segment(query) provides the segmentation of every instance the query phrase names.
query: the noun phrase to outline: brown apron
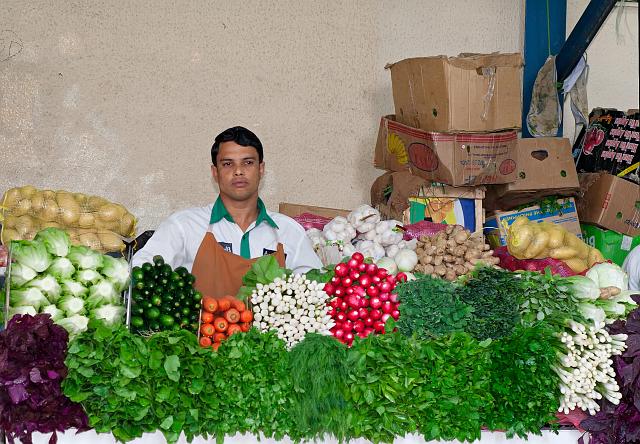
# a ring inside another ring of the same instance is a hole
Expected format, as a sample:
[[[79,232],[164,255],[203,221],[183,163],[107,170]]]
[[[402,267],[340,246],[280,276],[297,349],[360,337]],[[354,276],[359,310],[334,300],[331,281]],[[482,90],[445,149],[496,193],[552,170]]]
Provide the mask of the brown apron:
[[[242,285],[242,279],[257,259],[246,259],[241,256],[225,251],[219,244],[211,232],[207,232],[200,245],[191,272],[195,278],[194,288],[201,292],[203,296],[210,296],[218,298],[228,295],[235,296]],[[276,252],[273,254],[281,267],[285,268],[285,257],[283,244],[278,243]]]

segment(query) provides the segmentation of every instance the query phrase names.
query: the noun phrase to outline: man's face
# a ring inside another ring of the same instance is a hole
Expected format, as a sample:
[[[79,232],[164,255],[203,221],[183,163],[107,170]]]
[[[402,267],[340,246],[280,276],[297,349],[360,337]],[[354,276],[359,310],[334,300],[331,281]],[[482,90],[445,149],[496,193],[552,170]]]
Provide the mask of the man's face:
[[[220,190],[220,194],[227,198],[237,201],[245,201],[257,195],[260,181],[264,172],[264,163],[260,163],[257,150],[253,147],[249,146],[241,146],[233,141],[221,143],[217,158],[217,166],[212,164],[212,174],[214,179],[218,185]]]

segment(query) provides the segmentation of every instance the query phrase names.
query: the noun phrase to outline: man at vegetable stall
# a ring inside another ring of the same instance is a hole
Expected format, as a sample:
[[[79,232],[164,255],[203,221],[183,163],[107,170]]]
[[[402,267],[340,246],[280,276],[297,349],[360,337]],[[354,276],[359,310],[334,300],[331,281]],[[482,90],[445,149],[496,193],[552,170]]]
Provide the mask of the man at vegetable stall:
[[[216,297],[236,294],[242,284],[242,278],[257,258],[266,255],[273,255],[280,265],[299,273],[323,266],[302,226],[289,217],[279,213],[268,211],[259,196],[258,188],[265,169],[262,143],[254,133],[244,127],[233,127],[222,132],[216,137],[211,149],[212,175],[219,188],[219,195],[213,204],[203,207],[186,209],[173,214],[160,225],[144,247],[133,256],[133,267],[152,261],[153,256],[159,255],[173,267],[185,266],[196,278],[194,287],[202,293]]]

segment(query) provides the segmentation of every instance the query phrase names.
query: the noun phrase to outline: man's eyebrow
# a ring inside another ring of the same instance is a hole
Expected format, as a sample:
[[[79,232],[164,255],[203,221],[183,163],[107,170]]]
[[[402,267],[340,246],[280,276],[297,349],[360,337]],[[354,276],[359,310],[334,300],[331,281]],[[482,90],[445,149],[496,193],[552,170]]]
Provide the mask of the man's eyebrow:
[[[257,158],[257,156],[251,156],[249,157],[245,157],[238,160],[256,160]],[[233,161],[237,159],[227,158],[223,158],[219,160],[222,161]]]

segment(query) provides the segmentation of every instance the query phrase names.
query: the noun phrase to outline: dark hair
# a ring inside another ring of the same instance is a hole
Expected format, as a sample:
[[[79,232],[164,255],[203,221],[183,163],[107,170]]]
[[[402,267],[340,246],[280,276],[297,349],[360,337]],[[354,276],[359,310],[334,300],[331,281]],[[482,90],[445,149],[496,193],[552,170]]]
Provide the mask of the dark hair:
[[[259,161],[261,164],[263,161],[263,147],[258,137],[251,131],[243,127],[237,126],[227,129],[218,135],[217,135],[211,149],[211,157],[213,165],[217,165],[217,157],[221,143],[232,141],[242,146],[250,146],[256,149],[258,153]]]

